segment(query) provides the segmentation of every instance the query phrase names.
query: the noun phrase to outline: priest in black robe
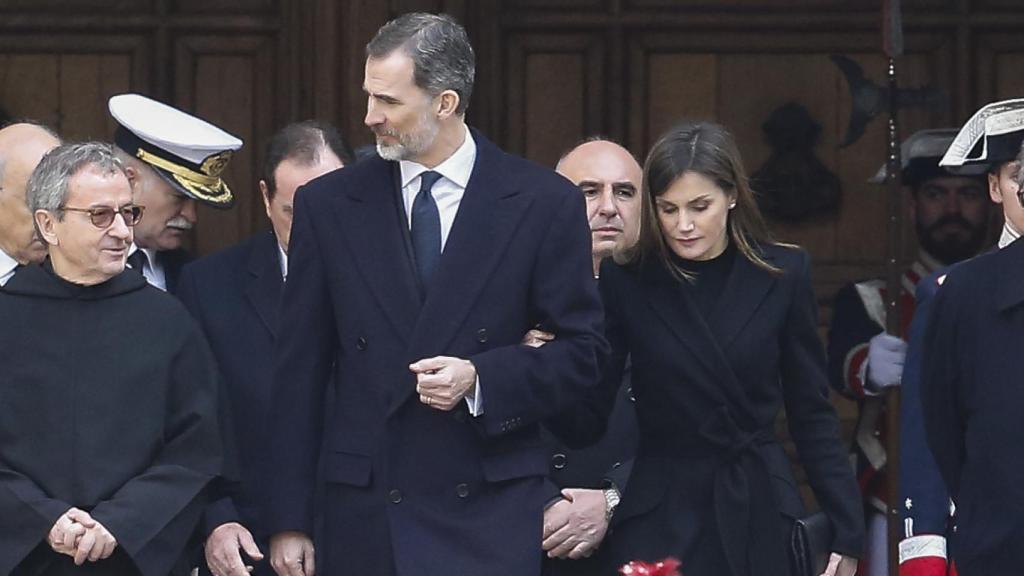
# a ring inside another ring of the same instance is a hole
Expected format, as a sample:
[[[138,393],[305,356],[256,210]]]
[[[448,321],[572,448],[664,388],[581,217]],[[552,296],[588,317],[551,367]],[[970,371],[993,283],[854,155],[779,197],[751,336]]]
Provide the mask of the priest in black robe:
[[[60,146],[45,156],[29,182],[27,196],[39,233],[48,245],[49,258],[42,264],[20,268],[0,292],[0,499],[0,575],[74,575],[85,574],[164,576],[189,573],[186,549],[205,505],[207,485],[221,472],[222,451],[217,419],[217,372],[205,340],[181,305],[172,297],[148,285],[140,274],[124,267],[134,225],[142,216],[142,208],[134,205],[128,180],[109,146],[99,143]]]

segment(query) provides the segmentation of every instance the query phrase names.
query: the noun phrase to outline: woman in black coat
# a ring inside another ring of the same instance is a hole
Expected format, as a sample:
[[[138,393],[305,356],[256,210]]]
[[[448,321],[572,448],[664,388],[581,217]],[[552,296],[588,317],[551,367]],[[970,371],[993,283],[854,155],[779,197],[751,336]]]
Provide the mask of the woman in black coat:
[[[776,417],[783,408],[811,487],[834,529],[833,553],[826,575],[853,576],[862,544],[863,520],[856,483],[839,436],[839,422],[828,397],[824,353],[817,329],[808,255],[798,248],[773,242],[755,203],[734,140],[721,125],[704,123],[679,126],[664,135],[652,150],[645,165],[641,239],[634,248],[601,267],[600,282],[613,354],[598,394],[578,416],[577,429],[590,438],[600,434],[627,356],[631,356],[633,389],[641,436],[638,458],[604,546],[612,567],[636,559],[654,561],[671,555],[680,558],[685,576],[790,575],[789,541],[795,519],[806,514],[788,458],[774,432]]]

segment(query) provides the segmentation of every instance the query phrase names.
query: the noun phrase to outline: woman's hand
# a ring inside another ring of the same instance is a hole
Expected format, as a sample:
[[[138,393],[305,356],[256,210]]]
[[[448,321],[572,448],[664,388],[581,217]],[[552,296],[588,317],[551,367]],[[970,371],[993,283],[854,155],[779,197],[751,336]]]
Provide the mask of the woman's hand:
[[[832,553],[828,564],[821,576],[854,576],[858,563],[858,559],[836,553]]]

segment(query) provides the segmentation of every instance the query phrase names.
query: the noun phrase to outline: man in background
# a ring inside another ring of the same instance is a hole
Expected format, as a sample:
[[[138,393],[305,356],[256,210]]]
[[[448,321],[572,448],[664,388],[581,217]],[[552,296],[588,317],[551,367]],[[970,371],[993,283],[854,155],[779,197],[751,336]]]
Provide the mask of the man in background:
[[[208,509],[205,518],[205,561],[215,576],[246,576],[246,565],[253,565],[255,576],[269,576],[274,573],[265,558],[268,535],[260,519],[266,469],[263,464],[279,309],[286,275],[295,190],[311,180],[352,162],[351,150],[331,125],[309,121],[290,124],[275,134],[267,146],[259,189],[272,231],[259,233],[235,246],[187,264],[181,275],[178,296],[196,319],[210,343],[222,374],[234,442],[239,477],[235,486],[224,486]]]
[[[149,283],[162,290],[175,294],[180,270],[191,257],[183,246],[197,220],[197,203],[201,202],[214,208],[227,209],[234,204],[234,196],[221,176],[232,156],[243,144],[241,140],[207,122],[167,105],[137,94],[123,94],[112,97],[108,104],[110,114],[119,123],[114,135],[114,143],[132,186],[136,202],[145,208],[147,216],[137,228],[128,264],[144,275]]]
[[[583,450],[572,450],[551,434],[552,452],[550,466],[550,477],[561,490],[561,498],[545,509],[543,547],[546,552],[545,573],[552,576],[588,575],[603,573],[599,550],[629,477],[636,449],[638,433],[628,369],[612,411],[606,434],[597,444]],[[559,161],[556,170],[575,184],[585,198],[591,231],[593,272],[596,279],[603,260],[637,242],[640,222],[642,169],[633,156],[620,145],[603,138],[593,138],[571,149]],[[539,331],[531,331],[528,343],[539,346],[555,337]]]
[[[28,122],[19,122],[0,128],[0,286],[4,285],[14,274],[17,267],[42,260],[46,254],[46,247],[37,234],[26,201],[26,186],[31,174],[45,153],[61,143],[57,135],[45,126]]]
[[[885,333],[887,293],[884,280],[874,279],[847,285],[837,294],[828,346],[829,373],[832,385],[843,394],[858,401],[860,406],[854,441],[858,481],[865,499],[868,540],[862,571],[869,576],[881,576],[888,573],[886,513],[887,503],[885,412],[884,393],[887,388],[900,385],[906,352],[906,339],[915,307],[914,290],[921,279],[943,267],[975,255],[985,247],[991,205],[982,171],[954,174],[939,166],[939,161],[957,132],[952,129],[918,131],[902,144],[902,180],[909,194],[910,221],[914,224],[919,246],[918,258],[900,278],[901,320],[898,334]],[[881,184],[887,177],[883,166],[871,182]]]

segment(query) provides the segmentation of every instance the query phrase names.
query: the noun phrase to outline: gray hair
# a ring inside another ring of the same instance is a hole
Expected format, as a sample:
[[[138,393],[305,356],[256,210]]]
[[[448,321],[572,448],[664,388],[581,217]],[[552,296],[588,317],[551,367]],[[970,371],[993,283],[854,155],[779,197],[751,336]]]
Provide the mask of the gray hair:
[[[117,158],[111,145],[98,142],[87,142],[61,145],[48,152],[42,159],[30,177],[26,189],[26,198],[30,212],[45,210],[56,215],[58,220],[63,220],[63,209],[67,200],[70,179],[88,165],[96,167],[105,175],[120,173],[124,175],[123,163]]]
[[[472,92],[475,74],[475,55],[464,28],[450,15],[416,12],[403,15],[385,24],[365,47],[368,58],[383,58],[400,48],[414,61],[414,83],[433,97],[446,90],[452,90],[459,95],[459,103],[455,113],[464,115]]]

